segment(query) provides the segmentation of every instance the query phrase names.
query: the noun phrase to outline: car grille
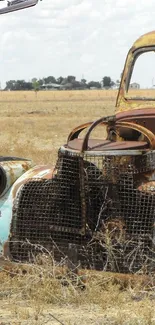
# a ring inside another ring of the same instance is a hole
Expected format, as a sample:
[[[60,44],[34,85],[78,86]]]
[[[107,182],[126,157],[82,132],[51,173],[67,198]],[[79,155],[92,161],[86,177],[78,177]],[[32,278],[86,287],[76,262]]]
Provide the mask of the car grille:
[[[17,261],[33,261],[37,254],[44,252],[51,254],[58,263],[65,263],[69,261],[74,264],[86,268],[101,270],[108,270],[116,272],[131,272],[154,269],[154,233],[155,199],[154,190],[144,189],[148,179],[148,175],[152,174],[155,167],[155,152],[139,155],[111,154],[88,152],[84,155],[60,148],[53,178],[49,180],[42,179],[31,179],[22,186],[14,203],[10,242],[10,250],[13,259]]]

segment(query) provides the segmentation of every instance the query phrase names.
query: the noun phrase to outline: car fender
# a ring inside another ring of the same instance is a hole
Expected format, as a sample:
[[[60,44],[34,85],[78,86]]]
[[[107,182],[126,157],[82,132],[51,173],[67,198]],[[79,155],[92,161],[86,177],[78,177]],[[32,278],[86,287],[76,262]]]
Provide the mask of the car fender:
[[[39,179],[52,179],[55,173],[55,169],[51,166],[47,165],[48,166],[36,166],[32,168],[26,172],[20,177],[18,178],[12,186],[0,199],[0,254],[5,256],[6,257],[10,256],[9,255],[9,245],[8,245],[10,234],[10,230],[12,219],[12,213],[14,202],[20,189],[24,184],[30,180],[34,179],[38,180]]]

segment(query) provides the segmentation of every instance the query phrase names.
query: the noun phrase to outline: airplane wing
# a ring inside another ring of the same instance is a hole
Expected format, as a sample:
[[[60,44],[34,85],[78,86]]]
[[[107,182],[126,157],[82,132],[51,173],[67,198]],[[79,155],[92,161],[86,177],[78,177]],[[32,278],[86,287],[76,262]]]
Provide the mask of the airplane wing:
[[[15,11],[24,9],[34,6],[38,3],[38,0],[18,0],[20,1],[15,0],[13,1],[8,1],[8,3],[7,7],[5,7],[1,9],[0,10],[0,15],[3,14],[9,13]],[[0,1],[4,1],[2,0],[0,0]]]

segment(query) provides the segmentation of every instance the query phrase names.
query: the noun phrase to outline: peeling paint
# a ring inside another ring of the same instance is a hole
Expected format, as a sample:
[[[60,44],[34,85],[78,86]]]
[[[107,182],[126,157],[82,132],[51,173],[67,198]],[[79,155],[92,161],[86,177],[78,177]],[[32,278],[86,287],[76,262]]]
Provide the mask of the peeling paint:
[[[14,182],[24,173],[31,168],[33,164],[32,161],[28,160],[29,161],[24,161],[20,160],[22,161],[1,161],[0,164],[0,168],[4,176],[5,180],[5,187],[0,194],[0,197],[4,195]]]
[[[30,167],[30,162],[28,163],[16,162],[16,164],[7,164],[7,168],[11,166],[16,168],[12,170],[14,171],[18,169],[18,167],[22,166],[21,170],[19,167],[19,172],[13,174],[13,176],[8,184],[12,184],[11,183],[16,177],[16,181],[11,185],[13,186],[10,185],[10,189],[1,197],[0,202],[0,253],[2,253],[3,252],[5,256],[8,256],[9,252],[9,250],[8,245],[5,244],[9,241],[10,234],[10,230],[12,218],[12,211],[14,200],[16,197],[18,192],[22,186],[24,184],[31,179],[32,180],[33,178],[38,180],[45,179],[51,179],[54,173],[53,167],[48,165],[46,166],[35,166],[35,167],[28,170],[28,171],[21,175],[21,171],[25,172],[29,165]],[[4,163],[3,166],[4,168]]]

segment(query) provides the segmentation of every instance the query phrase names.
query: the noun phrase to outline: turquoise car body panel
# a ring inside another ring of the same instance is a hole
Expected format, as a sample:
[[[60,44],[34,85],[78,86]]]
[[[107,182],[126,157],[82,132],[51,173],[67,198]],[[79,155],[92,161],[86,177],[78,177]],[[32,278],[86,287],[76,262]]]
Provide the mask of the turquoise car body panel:
[[[12,191],[11,189],[1,198],[0,203],[0,255],[3,251],[3,246],[4,244],[8,239],[10,231],[10,227],[12,216],[12,201],[13,203],[12,196]]]

